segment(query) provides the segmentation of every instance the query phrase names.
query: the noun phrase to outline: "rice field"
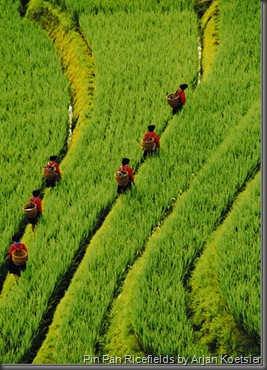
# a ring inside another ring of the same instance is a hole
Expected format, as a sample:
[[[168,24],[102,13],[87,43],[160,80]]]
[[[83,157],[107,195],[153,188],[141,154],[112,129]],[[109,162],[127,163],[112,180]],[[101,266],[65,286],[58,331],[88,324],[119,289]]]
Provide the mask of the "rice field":
[[[5,256],[1,264],[2,288],[0,299],[0,359],[3,364],[31,363],[35,364],[136,363],[143,358],[150,363],[176,363],[187,358],[187,363],[198,364],[213,357],[220,363],[228,361],[223,355],[233,358],[242,356],[252,363],[261,362],[261,210],[260,205],[261,183],[260,6],[250,1],[225,3],[214,1],[143,2],[117,1],[55,1],[31,0],[20,18],[20,2],[2,2],[3,32],[13,40],[4,45],[9,52],[2,61],[1,77],[3,89],[1,93],[2,116],[0,134],[3,138],[1,172],[3,206],[1,210],[2,255],[7,254],[13,233],[19,231],[30,252],[27,267],[17,284],[11,274],[5,275]],[[33,234],[23,218],[22,207],[34,188],[42,188],[44,212]],[[118,195],[114,175],[123,157],[128,157],[135,174],[135,184],[126,194]],[[41,169],[51,154],[59,155],[62,179],[55,189],[45,189]],[[144,159],[140,144],[142,136],[151,124],[155,124],[162,146],[157,156]],[[175,116],[166,102],[165,95],[176,90],[180,83],[188,83],[186,106]],[[68,104],[73,106],[73,132],[68,145]],[[200,59],[199,39],[202,44]]]

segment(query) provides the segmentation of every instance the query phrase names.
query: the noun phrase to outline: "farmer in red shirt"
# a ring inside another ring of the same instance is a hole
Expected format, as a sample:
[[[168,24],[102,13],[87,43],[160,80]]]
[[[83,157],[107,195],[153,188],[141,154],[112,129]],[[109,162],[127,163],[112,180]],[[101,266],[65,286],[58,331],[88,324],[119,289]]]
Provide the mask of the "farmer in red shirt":
[[[54,187],[58,181],[59,182],[61,179],[61,172],[58,163],[56,162],[57,158],[57,156],[55,155],[51,156],[50,157],[50,161],[46,164],[45,168],[54,167],[56,171],[56,176],[52,179],[46,179],[46,186],[49,187]]]
[[[129,176],[129,180],[127,185],[125,186],[118,185],[117,189],[117,193],[119,194],[124,193],[127,189],[131,188],[132,184],[134,184],[134,177],[132,168],[129,165],[130,159],[126,158],[123,158],[122,160],[122,164],[119,168],[118,171],[120,172],[127,171]]]
[[[8,269],[10,273],[14,275],[16,281],[20,275],[20,273],[26,269],[26,262],[19,266],[16,265],[12,260],[12,252],[16,250],[21,249],[27,252],[28,253],[27,247],[22,243],[20,242],[20,238],[19,234],[15,234],[12,238],[13,243],[10,246],[10,247],[7,258],[8,258]],[[27,258],[28,260],[28,255]]]
[[[185,104],[186,102],[186,96],[184,91],[188,86],[188,84],[181,84],[179,89],[176,91],[175,95],[178,96],[179,96],[179,104],[175,107],[173,109],[173,114],[177,113]]]
[[[151,138],[155,139],[154,140],[154,144],[155,142],[154,148],[150,150],[145,150],[147,149],[143,148],[144,149],[143,158],[146,158],[149,153],[155,152],[155,150],[160,148],[160,143],[159,136],[154,132],[155,128],[155,125],[149,125],[148,128],[148,132],[143,136],[143,140]]]
[[[34,217],[28,218],[28,221],[31,225],[32,223],[32,231],[34,231],[36,225],[40,216],[41,216],[42,212],[42,205],[41,192],[38,188],[38,190],[34,190],[32,193],[32,197],[30,198],[29,203],[35,203],[37,207],[37,215]]]

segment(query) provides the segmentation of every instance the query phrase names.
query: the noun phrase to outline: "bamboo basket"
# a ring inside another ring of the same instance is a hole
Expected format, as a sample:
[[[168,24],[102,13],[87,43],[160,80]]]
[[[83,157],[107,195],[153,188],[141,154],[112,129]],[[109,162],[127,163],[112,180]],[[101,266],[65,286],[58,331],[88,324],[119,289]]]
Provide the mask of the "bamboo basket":
[[[55,178],[57,174],[56,169],[55,167],[51,166],[47,167],[44,167],[43,169],[43,173],[44,177],[48,180],[51,180]]]
[[[156,145],[154,139],[154,138],[150,137],[152,138],[148,138],[142,139],[142,143],[141,144],[144,150],[145,149],[147,151],[153,151],[155,149]]]
[[[178,107],[176,106],[180,105],[180,100],[179,96],[176,96],[175,93],[171,93],[166,96],[167,103],[173,108]]]
[[[23,206],[24,215],[25,214],[27,218],[33,218],[37,216],[38,212],[37,205],[34,203],[29,202],[27,203]]]
[[[28,254],[25,250],[21,249],[15,249],[12,253],[12,259],[13,263],[17,266],[21,266],[22,265],[26,262]]]
[[[122,172],[120,171],[119,171],[115,173],[114,176],[118,185],[123,186],[127,186],[127,185],[129,181],[129,175],[127,171]]]

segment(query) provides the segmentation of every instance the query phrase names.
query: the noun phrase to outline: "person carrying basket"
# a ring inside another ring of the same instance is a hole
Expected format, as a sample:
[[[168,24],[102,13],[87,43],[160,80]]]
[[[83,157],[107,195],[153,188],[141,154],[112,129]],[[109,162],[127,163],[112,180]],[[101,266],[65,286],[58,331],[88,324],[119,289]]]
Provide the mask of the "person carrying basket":
[[[26,216],[28,221],[32,226],[32,231],[34,232],[35,227],[38,221],[38,220],[42,214],[42,205],[41,192],[38,188],[37,190],[33,190],[32,195],[32,196],[29,200],[29,201],[24,207],[24,213]],[[32,211],[31,209],[32,206]]]
[[[148,132],[143,136],[142,143],[142,149],[144,150],[143,157],[144,158],[146,158],[148,154],[155,153],[156,150],[160,148],[160,143],[159,136],[154,132],[155,128],[155,125],[149,125],[148,128]]]
[[[26,267],[26,262],[28,259],[28,252],[27,248],[24,244],[20,242],[20,239],[19,234],[15,234],[12,238],[13,243],[10,246],[10,247],[7,258],[8,259],[8,263],[7,268],[10,273],[14,275],[16,282],[21,275],[21,271],[25,271]]]
[[[173,107],[173,114],[175,114],[185,105],[186,101],[186,96],[184,91],[188,86],[188,84],[181,84],[179,88],[175,93],[175,96],[179,98],[177,106]]]
[[[43,169],[43,173],[46,179],[46,187],[55,187],[56,183],[60,181],[61,179],[61,172],[58,163],[55,161],[57,161],[57,157],[56,155],[52,155],[51,157],[50,155],[50,160],[45,166]]]
[[[127,189],[131,189],[132,184],[134,184],[134,176],[132,168],[129,165],[130,159],[126,158],[122,158],[122,164],[119,168],[118,170],[115,174],[115,178],[118,185],[117,188],[117,193],[120,194],[125,193]]]

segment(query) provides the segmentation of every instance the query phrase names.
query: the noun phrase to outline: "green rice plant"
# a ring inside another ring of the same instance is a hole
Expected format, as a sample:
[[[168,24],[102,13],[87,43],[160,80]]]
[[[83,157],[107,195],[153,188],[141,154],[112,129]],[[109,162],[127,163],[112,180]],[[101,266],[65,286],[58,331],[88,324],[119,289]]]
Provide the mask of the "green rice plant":
[[[95,234],[65,296],[55,313],[54,320],[47,337],[34,363],[43,363],[44,358],[49,358],[49,363],[53,363],[55,359],[54,354],[61,348],[61,361],[68,363],[79,361],[79,352],[93,353],[101,332],[102,319],[116,288],[116,283],[122,279],[127,271],[127,266],[131,265],[143,244],[151,224],[155,224],[159,210],[157,205],[150,201],[155,197],[156,189],[152,185],[163,183],[155,179],[151,180],[150,166],[147,162],[139,172],[137,186],[130,195],[119,199],[112,211],[105,221],[99,233]],[[153,308],[144,320],[152,326],[148,328],[143,322],[144,330],[138,330],[139,338],[146,353],[151,353],[152,344],[149,338],[153,338],[153,343],[160,343],[160,348],[155,351],[162,354],[168,353],[168,347],[178,342],[165,333],[166,342],[159,332],[165,327],[168,333],[172,331],[182,331],[179,336],[179,343],[185,351],[193,351],[194,347],[190,330],[185,330],[189,326],[186,314],[176,310],[178,306],[184,308],[183,289],[180,285],[179,301],[171,307],[172,317],[169,312],[164,311],[164,307],[170,308],[168,302],[173,302],[169,295],[176,296],[169,284],[167,290],[165,283],[170,280],[179,284],[177,271],[183,271],[183,276],[194,259],[196,252],[193,246],[189,249],[190,242],[185,239],[185,231],[196,243],[200,234],[196,223],[193,230],[186,223],[199,221],[199,215],[206,212],[213,221],[209,227],[206,217],[201,224],[205,235],[212,231],[216,219],[212,218],[212,214],[205,210],[209,203],[206,198],[201,202],[199,214],[195,217],[187,203],[183,206],[181,218],[185,225],[169,227],[175,216],[168,217],[165,228],[168,237],[157,235],[154,241],[160,249],[161,255],[155,266],[151,267],[140,285],[148,290],[140,297],[135,296],[135,303],[138,302],[138,307],[134,307],[135,311],[134,322],[137,328],[143,320],[140,320],[147,307],[151,305],[153,300],[149,292],[158,283],[157,289],[162,292],[161,297],[165,300],[157,299],[160,306],[156,312],[156,317],[152,315]],[[259,111],[259,105],[255,104],[249,115],[236,129],[232,131],[227,142],[212,160],[208,171],[202,171],[205,175],[196,189],[191,191],[194,195],[194,200],[190,199],[191,205],[200,195],[208,197],[212,195],[217,197],[220,207],[213,209],[214,215],[218,217],[228,203],[228,196],[233,198],[237,190],[242,184],[250,166],[254,167],[259,162],[259,144],[254,148],[255,139],[259,134],[259,128],[258,119],[254,120],[255,113]],[[171,251],[176,255],[180,249],[174,248],[178,241],[186,244],[190,252],[179,260],[171,258]],[[217,176],[221,173],[216,162],[220,163],[225,171],[232,172],[239,178],[238,183],[222,172],[222,177],[211,176],[215,168]],[[216,179],[216,184],[207,182],[206,186],[212,194],[200,192],[205,179]],[[230,193],[217,190],[221,181],[226,190],[231,183],[232,186]],[[66,350],[75,336],[76,347],[71,352]],[[162,156],[153,160],[153,169],[157,168]],[[169,267],[165,272],[171,276],[162,278],[163,266]],[[74,327],[80,327],[84,337],[74,331]],[[175,268],[176,277],[169,273],[171,268]],[[199,182],[200,173],[195,179],[192,185]],[[85,329],[88,322],[90,323],[90,331]],[[220,154],[228,153],[228,159]],[[252,160],[246,160],[253,153]],[[179,317],[178,323],[173,317]],[[168,187],[165,182],[165,192]],[[148,259],[148,265],[151,258],[151,254]],[[220,196],[224,197],[223,204]],[[150,205],[145,208],[141,205]],[[140,289],[139,284],[135,291]],[[243,161],[247,166],[243,166]],[[161,165],[161,169],[166,168]],[[174,321],[177,325],[173,326]],[[155,330],[156,335],[152,334]]]
[[[208,74],[212,67],[216,52],[218,48],[220,31],[219,30],[219,8],[218,1],[213,1],[209,7],[205,12],[201,18],[200,23],[201,32],[202,36],[202,43],[203,47],[202,54],[201,69],[203,73],[201,78],[204,80]]]
[[[194,4],[194,8],[199,18],[202,18],[205,13],[209,7],[213,4],[213,0],[196,0]]]
[[[203,348],[199,350],[196,345],[193,353],[190,351],[194,348],[193,327],[187,315],[187,308],[185,302],[185,286],[190,267],[196,257],[201,251],[206,240],[217,226],[224,211],[234,200],[236,195],[248,178],[248,174],[253,173],[260,163],[260,143],[256,141],[260,128],[257,119],[254,119],[256,104],[246,119],[240,122],[239,127],[218,150],[198,175],[187,193],[181,197],[173,213],[164,223],[156,238],[151,238],[147,247],[146,263],[143,263],[143,271],[139,272],[134,289],[134,297],[132,298],[131,315],[134,327],[144,352],[157,355],[162,353],[174,355],[178,352],[192,357],[196,353],[202,354]]]
[[[218,240],[217,268],[223,294],[227,300],[227,304],[237,323],[242,327],[253,337],[260,341],[261,335],[261,254],[260,246],[261,244],[261,214],[260,207],[261,197],[260,174],[243,195],[236,207],[231,213],[231,220],[225,226],[224,237]]]
[[[186,69],[183,63],[177,63],[177,51],[171,46],[173,38],[169,33],[167,16],[155,21],[156,28],[160,26],[161,33],[166,32],[164,42],[158,47],[158,32],[151,33],[146,45],[138,30],[148,19],[153,20],[152,14],[143,15],[140,19],[122,14],[118,16],[84,17],[84,33],[92,46],[97,68],[96,91],[92,121],[89,126],[85,116],[80,118],[78,139],[75,147],[62,163],[65,178],[57,189],[47,192],[45,199],[46,215],[41,221],[34,238],[28,238],[32,257],[27,270],[16,288],[12,288],[7,297],[1,299],[1,309],[8,318],[13,303],[19,307],[26,306],[26,301],[30,298],[33,305],[25,314],[27,318],[34,306],[39,315],[31,321],[31,327],[21,345],[16,342],[16,355],[6,347],[4,361],[19,361],[32,344],[29,334],[36,333],[42,315],[54,288],[68,269],[73,257],[97,220],[99,214],[114,198],[115,187],[113,174],[119,160],[126,151],[135,167],[142,155],[139,144],[145,125],[154,121],[161,134],[171,114],[161,90],[167,86],[171,89],[176,87],[171,67],[176,68],[179,78],[192,81],[197,64],[194,58],[196,47],[196,24],[192,15],[189,42],[181,48],[187,57],[181,59],[190,61],[192,68]],[[162,136],[162,150],[159,157],[151,159],[139,168],[135,189],[124,197],[120,197],[101,228],[89,245],[84,260],[72,281],[71,286],[55,314],[51,332],[43,348],[48,344],[49,350],[41,351],[36,364],[45,352],[45,362],[72,363],[81,361],[81,352],[94,353],[103,332],[103,321],[122,279],[149,237],[151,230],[163,217],[172,197],[186,190],[216,146],[229,134],[230,127],[237,125],[240,119],[248,110],[250,99],[246,94],[242,105],[240,95],[252,75],[241,78],[240,85],[226,109],[225,104],[228,92],[220,88],[210,74],[209,84],[200,87],[193,97],[188,93],[189,110],[187,105],[181,114],[173,120]],[[235,64],[225,76],[225,83],[232,81]],[[139,37],[130,37],[130,43],[122,42],[129,34],[129,29]],[[208,104],[219,90],[218,104]],[[21,329],[26,325],[23,317],[17,324]],[[155,202],[154,208],[147,207],[152,198]],[[15,299],[18,287],[21,292],[20,299]],[[259,92],[256,88],[254,99],[259,99]],[[1,321],[1,328],[6,329],[6,323]],[[157,56],[157,63],[148,64]],[[140,47],[141,40],[147,48]],[[224,57],[224,64],[228,64],[228,59]],[[131,129],[132,136],[125,135]],[[166,181],[170,173],[172,181]],[[159,51],[166,47],[159,57]],[[110,172],[110,177],[102,175]],[[151,95],[150,86],[154,88]],[[39,280],[42,286],[38,289]],[[67,348],[73,349],[66,353]],[[70,345],[75,343],[75,349]]]
[[[22,207],[29,199],[34,188],[42,187],[42,167],[52,153],[59,153],[64,146],[66,135],[67,123],[68,95],[69,91],[67,82],[61,70],[59,60],[54,51],[51,42],[41,31],[36,29],[29,21],[21,18],[18,12],[19,2],[2,1],[0,6],[1,14],[0,32],[1,36],[1,56],[0,81],[1,85],[0,102],[1,117],[0,134],[1,141],[0,156],[1,190],[0,198],[1,208],[0,227],[2,240],[0,251],[2,256],[1,265],[6,256],[13,234],[19,230],[24,218]]]
[[[250,258],[244,259],[238,263],[234,254],[230,252],[227,257],[223,254],[221,249],[218,251],[218,246],[226,243],[227,235],[231,236],[231,245],[235,244],[235,253],[239,255],[243,245],[236,249],[237,232],[250,237],[254,234],[243,225],[236,231],[235,225],[241,217],[247,220],[253,219],[253,223],[257,220],[259,209],[260,171],[253,180],[249,183],[244,191],[239,195],[226,219],[223,223],[214,233],[208,242],[200,258],[195,261],[195,268],[189,282],[190,293],[188,295],[189,304],[191,313],[190,318],[194,326],[194,341],[197,343],[202,343],[207,346],[206,353],[211,352],[218,356],[224,353],[238,356],[242,353],[253,353],[256,357],[259,353],[259,347],[250,331],[245,332],[240,323],[234,316],[234,311],[228,309],[230,301],[227,293],[223,298],[222,287],[226,285],[223,278],[227,276],[226,281],[233,281],[233,277],[228,279],[229,271],[239,266],[248,270],[254,270],[245,283],[254,284],[250,288],[250,292],[259,291],[260,287],[259,279],[252,279],[256,275],[260,276],[260,270],[256,271],[258,263],[254,263],[254,254],[260,254],[260,243],[253,248],[250,248]],[[251,320],[257,318],[257,326],[261,316],[260,309],[260,296],[256,299],[258,307],[257,314],[251,316]],[[217,269],[224,265],[226,260],[228,265],[223,268],[224,276],[218,275]],[[239,297],[242,296],[236,287],[231,286],[230,292],[235,290],[235,296]],[[239,276],[238,279],[239,283],[244,282],[243,277]],[[246,312],[246,304],[243,303],[244,312]],[[246,212],[242,212],[245,206]]]
[[[205,117],[202,113],[201,117],[203,117],[203,121],[206,122],[205,121],[209,122],[209,118],[213,116],[214,121],[217,123],[217,127],[216,125],[212,125],[212,129],[215,130],[218,129],[215,135],[211,135],[211,132],[207,132],[205,136],[204,131],[204,129],[201,133],[201,129],[197,130],[196,134],[196,138],[202,138],[203,136],[203,141],[207,145],[208,141],[207,138],[209,137],[213,138],[213,136],[218,139],[223,131],[222,129],[222,125],[218,122],[219,120],[223,124],[223,128],[224,130],[226,126],[226,122],[228,124],[234,124],[237,120],[238,122],[237,116],[232,120],[228,119],[228,114],[230,119],[230,111],[232,113],[231,114],[236,113],[240,114],[240,110],[235,110],[235,106],[236,102],[241,98],[238,98],[238,94],[237,93],[233,99],[233,104],[232,111],[229,107],[227,112],[226,108],[225,110],[225,105],[223,99],[219,101],[224,108],[224,116],[225,122],[222,118],[221,120],[220,111],[216,117],[214,110],[212,109],[212,114]],[[62,331],[63,329],[68,327],[67,323],[70,321],[66,321],[66,315],[68,311],[63,309],[64,306],[66,306],[66,302],[70,302],[69,305],[70,308],[72,303],[73,304],[74,299],[69,298],[69,293],[66,298],[66,300],[63,300],[62,304],[57,312],[57,313],[60,317],[61,315],[65,317],[65,319],[59,329],[56,329],[57,337],[57,338],[61,337],[66,339],[67,337],[67,333]],[[192,154],[190,157],[190,148],[195,148],[194,145],[187,145],[183,145],[180,141],[181,149],[182,147],[181,152],[177,154],[177,158],[179,158],[180,159],[179,164],[183,163],[183,166],[179,165],[179,170],[183,169],[181,168],[186,168],[186,160],[188,160],[188,158],[192,158]],[[188,122],[186,127],[186,123],[183,127],[183,122],[181,122],[180,130],[182,138],[183,136],[187,137],[187,143],[189,143],[188,138],[191,137],[192,141],[194,144],[198,141],[193,139],[192,138],[194,138],[194,131],[189,129],[188,128]],[[173,133],[173,130],[167,129],[166,131],[166,135],[168,135],[169,139],[170,140],[166,142],[166,147],[171,147],[171,145],[168,146],[167,143],[171,143],[171,144],[175,143],[175,134],[171,139],[171,133]],[[187,166],[188,168],[187,176],[188,178],[188,174],[192,174],[192,169],[199,167],[196,165],[190,164],[190,161]],[[149,202],[149,197],[150,199],[149,195],[153,194],[153,190],[151,188],[151,180],[149,183],[149,192],[147,199],[148,200],[144,200],[144,204],[148,204],[146,203]],[[93,305],[91,301],[92,300],[91,295],[84,293],[84,301],[86,296],[89,301],[90,301],[90,306],[91,304]],[[140,176],[144,175],[145,172],[146,174],[147,167],[143,171],[143,166],[139,171]],[[142,225],[144,224],[144,216],[143,218],[141,214],[139,214],[139,220]],[[78,284],[80,288],[81,281],[77,277],[74,284],[74,287],[77,283]],[[88,269],[87,267],[84,271],[81,267],[81,276],[86,272],[87,275],[88,273]],[[115,233],[118,237],[119,233],[116,229],[112,228],[111,229],[114,235]],[[99,312],[99,308],[98,301],[92,301],[94,302],[94,306],[97,307],[98,312]],[[109,261],[109,258],[104,258],[98,260],[103,262],[100,263],[100,269],[103,264],[104,260],[108,259]],[[140,199],[144,199],[142,195],[137,193],[137,199],[142,200]],[[48,338],[48,343],[53,343],[53,334],[49,340]],[[229,82],[231,79],[231,71],[229,71],[230,73],[227,75],[225,75],[229,78]],[[204,88],[200,90],[200,95],[201,97],[201,93],[205,92],[205,85]],[[89,339],[85,341],[88,343],[92,343],[91,345],[94,345],[94,341],[90,342]],[[107,230],[110,228],[107,226],[103,226],[103,230]],[[96,244],[99,248],[103,242],[102,240],[102,242],[96,243]],[[45,349],[47,347],[45,346],[44,345],[44,350],[40,352],[43,353],[47,353]],[[171,155],[168,156],[168,150],[166,153],[166,157],[170,158],[173,156]],[[79,317],[79,324],[80,324],[84,321]],[[55,335],[54,329],[55,331],[55,327],[53,326],[51,330]],[[37,364],[39,360],[40,362],[41,354],[40,357],[35,360]],[[118,221],[121,225],[122,220],[122,216]],[[227,58],[223,54],[224,61],[226,62]],[[198,107],[198,113],[199,111],[199,107],[201,107],[201,105],[199,102]],[[242,94],[242,89],[241,89],[237,92]],[[110,217],[112,217],[114,213],[114,209],[111,214]],[[90,273],[90,277],[91,279],[93,275],[91,271]],[[97,334],[96,333],[94,329],[93,332],[93,336]],[[93,347],[89,349],[90,354],[93,349]],[[49,358],[51,359],[49,360],[53,362],[53,356]],[[206,153],[206,156],[208,156],[209,150],[209,148]],[[201,153],[201,150],[196,150],[197,153]],[[131,225],[131,228],[134,229],[135,225]],[[200,165],[202,162],[200,157],[199,162]],[[199,127],[194,126],[194,130],[195,130]],[[64,355],[61,356],[63,357],[65,361],[67,357],[64,357]],[[213,106],[209,106],[209,110],[210,109],[214,107]],[[194,112],[193,110],[192,117],[194,117]],[[184,119],[184,116],[182,115],[181,119]],[[155,182],[158,182],[159,178],[157,180],[157,177]],[[63,346],[61,343],[60,347],[62,348]],[[159,166],[160,169],[164,166]],[[74,293],[75,292],[71,290],[73,295]],[[130,227],[127,225],[126,229]],[[73,318],[72,317],[71,322],[73,322]],[[58,324],[57,320],[54,321]],[[58,325],[55,325],[57,328],[58,328]],[[224,92],[226,97],[226,94],[224,90]],[[201,109],[204,110],[204,107]],[[137,244],[140,241],[138,240]],[[110,245],[110,242],[107,244]],[[222,90],[220,90],[222,94]],[[241,110],[242,112],[242,108],[241,106]],[[195,108],[195,112],[197,111]],[[191,113],[189,112],[187,111],[187,113]],[[173,141],[172,143],[172,139],[173,137]],[[81,346],[79,347],[82,347],[82,343]],[[91,280],[90,283],[92,283]],[[104,294],[104,292],[101,293]],[[220,132],[219,130],[220,127]],[[184,177],[184,172],[183,175]]]
[[[119,11],[123,11],[126,13],[138,11],[151,11],[168,12],[177,11],[192,10],[195,0],[185,1],[187,0],[181,0],[174,2],[170,0],[166,0],[160,1],[149,0],[145,2],[138,0],[133,2],[128,0],[118,0],[115,2],[111,0],[90,0],[86,2],[86,3],[80,0],[71,1],[69,0],[61,0],[60,3],[73,12],[77,12],[79,15],[92,13],[95,14],[99,14],[100,12],[113,14],[115,12]],[[58,2],[55,0],[50,0],[51,2],[56,4]]]
[[[113,143],[115,136],[120,143],[125,137],[125,129],[132,127],[132,123],[127,116],[127,103],[123,109],[126,114],[121,117],[117,114],[119,121],[118,125],[111,125],[110,117],[102,113],[102,102],[95,100],[94,105],[99,116],[99,122],[95,118],[89,126],[87,119],[82,113],[79,117],[78,130],[79,134],[76,138],[75,150],[71,148],[61,165],[64,179],[57,188],[46,192],[44,203],[45,213],[39,224],[34,237],[30,235],[25,235],[25,242],[30,250],[30,257],[27,270],[16,287],[12,287],[8,295],[3,296],[1,300],[1,309],[7,316],[10,311],[10,305],[25,306],[24,302],[31,300],[31,305],[25,309],[25,316],[16,321],[18,327],[23,328],[27,317],[34,307],[38,313],[31,323],[31,333],[33,338],[40,323],[40,318],[46,311],[49,298],[60,280],[68,270],[73,258],[79,251],[80,246],[99,220],[103,208],[107,207],[114,198],[116,189],[113,173],[120,163],[123,150]],[[16,354],[11,351],[9,344],[5,349],[5,354],[1,361],[6,362],[15,362],[22,361],[24,355],[29,351],[33,341],[28,335],[16,345],[14,334],[12,343],[16,348]],[[135,138],[136,147],[131,146],[132,138],[128,138],[125,142],[125,148],[129,147],[132,154],[136,152],[141,158],[142,154],[139,145],[139,141],[148,123],[143,121],[136,129]],[[160,96],[159,92],[161,88],[155,85],[157,93],[157,102],[149,96],[149,102],[155,111],[154,115],[161,110],[158,103]],[[115,67],[109,62],[99,67],[99,77],[108,64],[110,71]],[[143,77],[134,86],[136,93],[142,89]],[[150,71],[148,81],[152,80],[158,74],[162,74],[162,70],[156,70],[155,75]],[[138,29],[136,18],[132,16],[128,21]],[[161,97],[165,112],[169,112],[164,95]],[[115,102],[116,109],[120,109],[119,98],[115,96]],[[139,122],[142,115],[141,109],[136,109]],[[191,48],[186,50],[194,55],[194,44]],[[109,160],[108,164],[102,161],[104,155]],[[17,288],[21,289],[21,295],[17,297]],[[133,45],[128,45],[128,52],[132,49]],[[102,95],[106,86],[102,83]],[[39,299],[35,293],[40,289]],[[196,24],[192,21],[192,27],[196,28]],[[110,172],[110,177],[102,175]],[[165,16],[161,19],[170,22]],[[157,26],[162,26],[161,22],[157,22]],[[5,326],[5,322],[1,322],[1,327]],[[156,53],[152,47],[151,54]],[[193,36],[189,33],[189,37],[193,40]],[[162,119],[161,128],[165,124]],[[135,63],[130,67],[135,69]],[[125,59],[120,61],[122,66]],[[94,195],[97,188],[97,197]],[[125,58],[129,59],[127,53]],[[134,71],[132,76],[136,77]],[[86,167],[89,162],[89,169]],[[136,44],[139,40],[134,40]],[[127,52],[123,48],[123,53]],[[100,34],[98,29],[98,38]],[[170,80],[170,71],[168,75]]]
[[[38,0],[32,0],[29,4],[27,10],[26,17],[37,23],[41,27],[45,30],[55,43],[55,47],[60,54],[63,68],[72,90],[72,104],[74,105],[73,120],[76,122],[81,112],[90,111],[92,102],[92,98],[94,91],[94,82],[95,70],[94,61],[91,50],[78,31],[76,26],[72,19],[71,15],[65,12],[62,15],[62,11],[60,7],[52,7],[48,1]]]

